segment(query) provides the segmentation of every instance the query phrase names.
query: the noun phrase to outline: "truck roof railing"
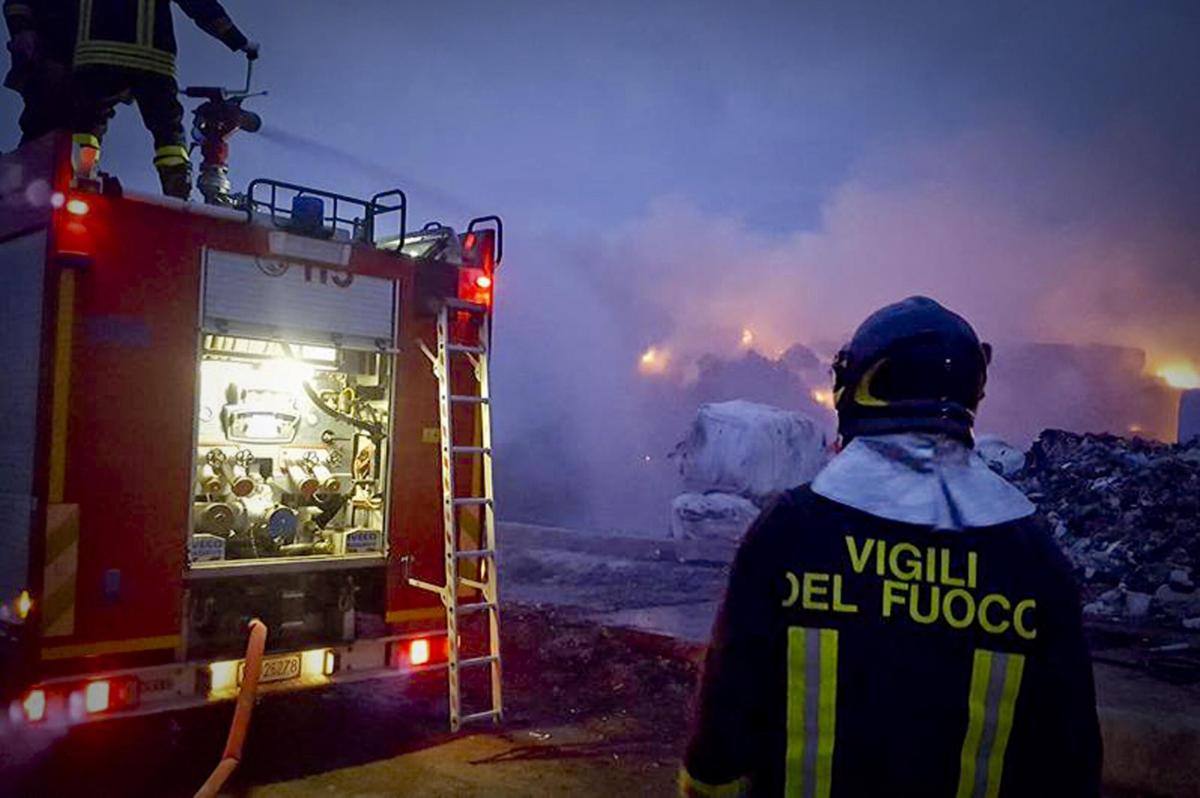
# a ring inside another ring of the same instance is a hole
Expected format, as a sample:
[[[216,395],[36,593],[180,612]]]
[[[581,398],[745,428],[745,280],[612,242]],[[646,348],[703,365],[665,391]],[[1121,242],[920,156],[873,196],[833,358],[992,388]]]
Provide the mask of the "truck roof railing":
[[[247,189],[245,203],[249,221],[265,217],[278,228],[318,238],[347,239],[377,246],[385,240],[403,240],[407,233],[407,197],[401,189],[394,189],[376,194],[369,199],[357,198],[307,186],[264,178],[252,180]]]

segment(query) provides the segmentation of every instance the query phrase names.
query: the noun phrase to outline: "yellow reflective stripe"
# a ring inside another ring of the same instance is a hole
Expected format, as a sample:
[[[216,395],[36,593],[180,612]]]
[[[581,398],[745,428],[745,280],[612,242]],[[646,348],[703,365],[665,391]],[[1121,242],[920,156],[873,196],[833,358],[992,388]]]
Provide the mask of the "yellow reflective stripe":
[[[101,145],[99,138],[92,134],[80,133],[75,133],[72,138],[73,143],[83,147],[87,147],[95,149],[100,149]]]
[[[681,768],[678,777],[678,794],[680,798],[693,798],[698,795],[707,798],[740,798],[746,794],[748,789],[748,783],[746,779],[741,779],[717,785],[711,785],[695,779],[685,768]]]
[[[74,62],[75,66],[100,65],[116,66],[161,74],[173,78],[175,74],[174,59],[168,54],[141,50],[127,44],[124,48],[117,48],[106,42],[102,46],[93,41],[79,46],[76,50]]]
[[[818,798],[828,798],[831,790],[832,762],[836,733],[836,706],[838,645],[838,631],[831,629],[821,629],[820,634],[820,679],[818,713],[818,733],[816,767],[816,794]]]
[[[92,14],[92,0],[81,0],[79,11],[79,16],[76,43],[82,43],[89,40]]]
[[[84,657],[123,653],[130,653],[175,648],[181,644],[181,635],[176,634],[161,636],[108,641],[47,647],[41,650],[42,661],[69,659]]]
[[[138,41],[144,46],[149,47],[153,47],[156,4],[156,0],[140,0],[140,5],[138,13]]]
[[[974,789],[975,777],[975,767],[982,736],[985,712],[986,690],[990,678],[991,662],[991,652],[984,650],[976,650],[974,655],[968,702],[968,724],[960,755],[960,773],[956,798],[971,798]]]
[[[131,58],[153,62],[166,66],[173,66],[175,62],[175,56],[167,52],[151,47],[134,44],[105,40],[92,40],[80,44],[76,49],[76,56],[94,53],[122,55]]]
[[[787,703],[787,743],[785,759],[785,796],[803,796],[806,738],[806,691],[807,658],[806,629],[791,626],[788,632]]]
[[[445,611],[443,607],[439,606],[437,607],[395,610],[388,612],[385,619],[387,623],[400,623],[421,620],[426,620],[441,619]]]
[[[1011,732],[1016,701],[1019,693],[1025,659],[1023,655],[977,650],[974,655],[968,705],[968,723],[960,757],[960,773],[956,798],[997,798],[1001,785],[1004,757]]]
[[[835,749],[838,651],[838,630],[792,627],[788,631],[788,668],[787,744],[785,758],[785,794],[812,798],[828,798],[831,792],[833,754]]]
[[[72,634],[74,630],[78,565],[79,517],[79,505],[51,503],[47,505],[46,520],[46,550],[43,569],[42,628],[43,638],[59,637]]]
[[[54,347],[54,356],[51,410],[51,432],[49,462],[48,502],[53,503],[63,502],[67,451],[68,418],[75,309],[75,273],[69,269],[62,269],[59,276],[57,312]]]
[[[17,4],[12,4],[5,7],[4,10],[7,17],[25,16],[32,16],[32,10],[29,5]]]
[[[189,154],[187,148],[181,145],[166,145],[156,149],[155,153],[154,162],[155,166],[175,166],[190,163]]]
[[[1007,658],[1003,689],[999,705],[995,738],[987,762],[987,786],[984,798],[998,798],[1003,771],[1004,757],[1011,731],[1016,702],[1023,674],[1024,656],[1010,653]]]

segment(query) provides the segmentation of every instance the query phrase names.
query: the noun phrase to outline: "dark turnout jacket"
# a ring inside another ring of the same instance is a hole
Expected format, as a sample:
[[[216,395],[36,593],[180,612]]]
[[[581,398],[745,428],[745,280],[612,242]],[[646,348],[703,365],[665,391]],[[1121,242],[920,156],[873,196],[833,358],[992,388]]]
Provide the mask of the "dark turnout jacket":
[[[79,0],[79,21],[75,57],[76,67],[99,66],[119,67],[174,76],[177,49],[172,20],[171,0]],[[247,44],[247,39],[231,20],[218,0],[173,0],[203,30],[222,41],[232,50],[239,50]]]
[[[946,531],[883,519],[824,498],[805,486],[787,493],[760,517],[740,546],[706,660],[695,726],[681,775],[682,793],[700,795],[981,797],[1098,796],[1101,749],[1090,661],[1082,635],[1078,596],[1066,560],[1033,516],[983,528]]]

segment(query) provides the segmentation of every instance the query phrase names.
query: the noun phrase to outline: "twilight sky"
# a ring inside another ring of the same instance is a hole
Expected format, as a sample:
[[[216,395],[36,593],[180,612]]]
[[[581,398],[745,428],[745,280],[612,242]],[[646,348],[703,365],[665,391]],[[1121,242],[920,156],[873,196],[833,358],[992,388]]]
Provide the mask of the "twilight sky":
[[[229,0],[225,5],[244,32],[264,45],[255,84],[272,92],[252,105],[267,121],[262,135],[239,135],[233,144],[234,183],[265,175],[364,196],[394,184],[407,189],[417,224],[433,217],[454,224],[481,213],[500,212],[509,230],[506,260],[498,280],[497,391],[509,404],[496,416],[502,437],[519,438],[555,417],[580,430],[581,453],[615,446],[612,463],[622,463],[635,446],[612,444],[614,425],[638,440],[637,355],[656,345],[682,368],[699,352],[735,353],[743,327],[769,355],[796,341],[839,341],[873,308],[912,293],[928,293],[965,313],[991,341],[1129,342],[1148,349],[1152,366],[1200,358],[1200,3],[1090,0],[976,2],[797,0],[589,2],[546,0],[404,2],[400,0]],[[239,84],[244,63],[176,12],[182,82]],[[155,190],[150,143],[134,110],[123,108],[106,141],[105,166],[134,188]],[[17,97],[3,91],[0,119],[16,119]],[[0,130],[0,148],[15,143],[15,123]]]

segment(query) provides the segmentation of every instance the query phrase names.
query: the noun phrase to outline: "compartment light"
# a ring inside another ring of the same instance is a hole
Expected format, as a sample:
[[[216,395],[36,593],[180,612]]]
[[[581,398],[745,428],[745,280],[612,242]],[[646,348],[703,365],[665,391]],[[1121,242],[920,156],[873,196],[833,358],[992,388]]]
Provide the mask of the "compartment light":
[[[87,201],[77,198],[73,198],[66,201],[65,207],[68,213],[77,216],[84,216],[90,211],[90,207]]]

